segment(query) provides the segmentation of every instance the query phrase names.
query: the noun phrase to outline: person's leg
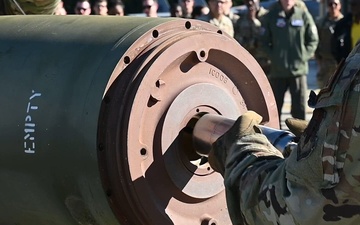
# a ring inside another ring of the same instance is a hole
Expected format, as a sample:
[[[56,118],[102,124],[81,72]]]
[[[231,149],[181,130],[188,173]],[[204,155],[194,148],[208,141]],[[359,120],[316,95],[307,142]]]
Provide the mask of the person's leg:
[[[290,82],[289,86],[291,97],[291,113],[292,117],[299,119],[305,119],[306,115],[306,109],[307,89],[307,77],[305,76],[297,76],[299,77],[290,78],[289,81]]]
[[[281,118],[281,114],[284,101],[285,92],[286,92],[288,88],[288,84],[287,79],[275,78],[276,79],[273,78],[269,79],[276,102],[279,116],[279,122]]]

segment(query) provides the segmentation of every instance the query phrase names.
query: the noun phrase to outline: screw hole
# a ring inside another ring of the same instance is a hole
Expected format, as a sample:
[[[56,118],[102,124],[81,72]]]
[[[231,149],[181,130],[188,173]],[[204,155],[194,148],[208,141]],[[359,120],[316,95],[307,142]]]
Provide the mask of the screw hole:
[[[201,51],[200,54],[201,57],[205,57],[206,55],[205,51]]]
[[[220,30],[218,30],[217,32],[218,34],[222,34],[224,33]]]
[[[155,39],[156,38],[159,36],[159,32],[156,30],[155,29],[152,33],[152,35]]]
[[[204,219],[201,223],[201,225],[217,225],[217,223],[213,221],[215,220],[213,219]]]
[[[190,29],[191,27],[191,22],[187,21],[186,20],[185,27],[186,29]]]
[[[124,58],[124,62],[125,64],[129,64],[130,62],[130,57],[129,56],[125,56]]]
[[[196,112],[199,113],[201,111],[198,109],[196,109]]]
[[[143,157],[144,156],[147,154],[147,150],[144,148],[143,147],[140,151],[140,153]]]

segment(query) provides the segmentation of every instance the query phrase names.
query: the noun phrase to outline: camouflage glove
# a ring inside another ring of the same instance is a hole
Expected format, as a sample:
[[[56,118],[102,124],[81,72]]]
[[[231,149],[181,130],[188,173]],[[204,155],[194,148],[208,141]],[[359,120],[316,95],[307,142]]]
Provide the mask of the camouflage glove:
[[[209,154],[208,158],[210,166],[216,171],[224,175],[224,164],[228,151],[233,144],[239,139],[244,136],[253,134],[257,133],[261,133],[259,129],[255,125],[259,125],[262,120],[262,117],[254,111],[249,111],[244,114],[240,116],[232,127],[214,143],[212,148]]]
[[[303,120],[294,118],[289,118],[285,120],[285,123],[289,129],[296,137],[300,137],[304,131],[308,124],[308,121]]]
[[[296,137],[293,144],[289,144],[283,153],[284,157],[288,157],[292,151],[296,149],[297,147],[297,142],[299,141],[300,137],[304,132],[308,124],[308,121],[303,120],[294,118],[289,118],[285,120],[285,123],[289,129]]]

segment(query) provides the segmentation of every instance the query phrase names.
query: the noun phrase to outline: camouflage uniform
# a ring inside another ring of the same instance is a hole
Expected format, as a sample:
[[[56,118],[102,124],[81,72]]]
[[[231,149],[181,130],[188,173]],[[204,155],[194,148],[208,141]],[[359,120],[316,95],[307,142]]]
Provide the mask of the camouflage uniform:
[[[258,47],[258,43],[260,35],[262,31],[261,24],[261,17],[265,15],[269,11],[262,7],[261,7],[257,14],[257,18],[254,20],[249,19],[248,15],[246,14],[240,18],[234,26],[235,35],[235,39],[253,56],[264,70],[266,74],[269,73],[270,67],[270,61],[264,52],[261,52]]]
[[[2,14],[9,15],[22,15],[25,13],[26,15],[31,14],[46,14],[51,15],[54,13],[57,6],[60,2],[60,0],[14,0],[16,1],[10,0],[0,0],[1,1],[3,1],[3,10]],[[18,6],[16,4],[17,2]]]
[[[318,47],[315,53],[315,56],[317,60],[319,68],[317,75],[317,79],[318,87],[321,88],[325,86],[330,77],[334,72],[337,66],[337,62],[332,53],[332,49],[331,40],[334,32],[334,28],[337,21],[344,17],[341,13],[336,19],[331,19],[328,14],[326,16],[317,21],[316,25],[317,25],[320,42],[319,41]]]
[[[209,13],[208,15],[204,15],[199,17],[198,19],[204,21],[208,22],[216,26],[220,29],[228,34],[232,37],[234,37],[234,30],[233,25],[231,19],[224,15],[225,16],[222,16],[221,20],[214,18]]]
[[[326,224],[353,225],[360,224],[360,153],[359,149],[360,143],[360,75],[359,69],[360,55],[360,48],[358,44],[333,78],[331,85],[321,91],[317,96],[313,93],[308,103],[315,108],[313,116],[304,132],[300,137],[300,141],[294,147],[288,158],[284,158],[268,141],[264,135],[255,132],[235,135],[233,128],[215,142],[212,150],[224,179],[228,208],[233,225],[252,224],[256,225],[269,224],[289,225],[296,224],[314,224],[319,225]]]

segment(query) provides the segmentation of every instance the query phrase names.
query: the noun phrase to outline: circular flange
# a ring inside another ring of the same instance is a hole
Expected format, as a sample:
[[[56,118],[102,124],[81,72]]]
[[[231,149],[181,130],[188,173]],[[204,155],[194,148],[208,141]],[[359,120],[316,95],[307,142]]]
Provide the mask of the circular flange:
[[[232,107],[235,103],[235,100],[220,88],[212,84],[204,83],[197,83],[183,90],[172,102],[166,114],[162,128],[162,138],[161,140],[162,154],[167,155],[167,161],[173,163],[165,163],[166,170],[173,183],[185,194],[195,198],[208,198],[221,192],[224,188],[222,183],[223,179],[219,173],[214,173],[206,159],[200,156],[194,158],[190,151],[194,152],[194,148],[188,149],[183,149],[181,144],[173,144],[181,133],[179,131],[183,130],[196,115],[202,113],[210,113],[219,114],[218,109],[229,109],[225,111],[222,110],[228,118],[237,118],[239,112]],[[185,186],[182,182],[182,177],[187,177],[190,172],[190,177]],[[201,186],[208,187],[212,187],[204,191],[200,188]]]
[[[233,119],[250,109],[260,113],[269,126],[276,127],[278,123],[276,104],[266,77],[253,57],[230,37],[210,24],[195,20],[178,20],[165,23],[155,28],[136,41],[123,57],[115,69],[105,94],[100,120],[99,143],[105,150],[99,151],[100,170],[111,207],[122,224],[207,224],[207,221],[218,221],[213,224],[231,224],[227,211],[224,189],[221,176],[212,170],[205,158],[196,154],[192,146],[191,130],[198,116],[205,113],[220,114]]]

